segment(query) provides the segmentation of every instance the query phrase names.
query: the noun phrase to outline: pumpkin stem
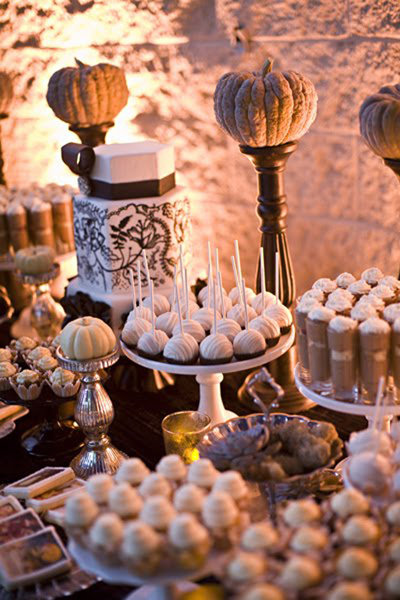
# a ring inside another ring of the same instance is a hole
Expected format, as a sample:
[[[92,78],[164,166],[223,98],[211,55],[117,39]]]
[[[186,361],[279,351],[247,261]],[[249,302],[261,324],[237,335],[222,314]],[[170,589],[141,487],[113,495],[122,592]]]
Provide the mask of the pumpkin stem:
[[[272,71],[272,67],[273,61],[272,59],[267,58],[264,63],[261,70],[261,74],[263,78],[269,73]]]
[[[80,61],[76,58],[75,57],[75,61],[78,67],[80,68],[84,68],[88,66],[84,63]]]

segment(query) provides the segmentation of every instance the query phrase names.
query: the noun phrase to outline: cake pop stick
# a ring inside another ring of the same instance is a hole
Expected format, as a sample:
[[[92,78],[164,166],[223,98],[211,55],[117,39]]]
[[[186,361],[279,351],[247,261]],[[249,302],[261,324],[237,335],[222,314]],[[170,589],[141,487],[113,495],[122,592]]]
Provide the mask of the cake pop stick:
[[[247,302],[243,302],[244,313],[245,321],[245,329],[248,330],[249,326]],[[241,281],[242,287],[243,298],[245,298],[245,280],[244,281],[243,277]]]
[[[279,301],[279,283],[280,279],[279,274],[279,254],[277,251],[275,254],[275,295],[276,303],[280,302]]]
[[[231,256],[231,259],[232,265],[235,281],[236,289],[237,287],[238,291],[240,302],[242,302],[242,292],[241,285],[239,281],[238,274],[236,267],[236,265],[234,256]]]
[[[266,288],[265,281],[265,274],[264,253],[264,248],[260,246],[260,268],[261,284],[262,304],[262,308],[264,311],[265,305],[265,290],[266,292],[265,286]]]
[[[213,320],[212,333],[215,334],[217,333],[217,318],[216,299],[216,286],[213,281],[212,287],[213,289],[213,305],[214,303],[213,310]]]
[[[185,266],[184,271],[184,282],[185,284],[184,289],[185,297],[186,315],[186,319],[189,319],[189,293],[188,276],[187,269]]]
[[[239,282],[243,281],[242,280],[242,272],[241,267],[240,256],[238,240],[235,240],[234,243],[235,255],[237,270]],[[243,297],[245,298],[245,294]]]
[[[136,289],[134,279],[133,269],[131,268],[129,268],[129,276],[132,289],[133,297],[133,306],[134,316],[136,319],[136,303],[137,305]]]
[[[143,249],[142,254],[143,254],[143,258],[145,270],[148,286],[150,286],[150,281],[151,281],[147,258],[146,251],[147,250]]]
[[[153,337],[155,334],[155,323],[154,302],[154,284],[152,280],[150,278],[149,282],[150,292],[151,313],[151,324],[152,328],[151,330]]]
[[[222,279],[221,272],[219,271],[217,276],[218,278],[219,289],[221,301],[222,311],[222,315],[223,319],[226,319],[226,313],[225,300],[223,292]]]
[[[175,280],[174,287],[175,285],[176,301],[178,311],[178,315],[180,332],[183,336],[184,334],[183,323],[182,318],[181,307],[179,295],[176,282]]]
[[[138,289],[138,295],[139,305],[141,309],[142,307],[142,296],[141,277],[141,260],[139,257],[137,260],[137,269]]]
[[[183,250],[183,245],[182,242],[179,246],[179,261],[180,265],[181,281],[181,294],[183,301],[185,297],[185,286],[184,271]]]
[[[177,268],[175,263],[173,273],[173,300],[171,310],[175,306],[176,300],[176,286],[177,272]]]
[[[211,300],[212,284],[213,278],[212,265],[211,250],[211,246],[210,241],[207,242],[208,260],[208,270],[207,283],[208,287],[207,300],[207,308],[210,308]]]
[[[372,424],[370,429],[374,430],[377,428],[379,413],[380,415],[380,407],[382,400],[383,394],[384,378],[382,375],[379,380],[377,392],[375,409]]]

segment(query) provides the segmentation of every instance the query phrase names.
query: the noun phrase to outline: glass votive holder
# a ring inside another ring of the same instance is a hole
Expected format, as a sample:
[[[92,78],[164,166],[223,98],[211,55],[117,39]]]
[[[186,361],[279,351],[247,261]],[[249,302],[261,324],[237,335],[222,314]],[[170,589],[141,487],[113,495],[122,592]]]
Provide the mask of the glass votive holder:
[[[203,437],[210,427],[211,419],[208,415],[197,411],[180,411],[169,415],[164,418],[162,422],[162,429],[166,454],[175,454],[180,455],[186,464],[190,464],[199,458],[197,447]]]

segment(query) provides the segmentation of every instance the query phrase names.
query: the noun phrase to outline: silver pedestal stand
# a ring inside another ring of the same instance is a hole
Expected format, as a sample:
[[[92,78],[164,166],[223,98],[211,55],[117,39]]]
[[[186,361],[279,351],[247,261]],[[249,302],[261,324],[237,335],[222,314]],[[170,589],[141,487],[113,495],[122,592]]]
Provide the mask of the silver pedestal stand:
[[[114,474],[126,456],[112,445],[107,432],[114,418],[114,409],[110,398],[102,385],[99,370],[109,367],[116,363],[119,358],[119,351],[117,347],[108,355],[91,360],[75,360],[66,358],[59,346],[56,352],[56,356],[60,366],[68,370],[82,375],[81,386],[77,399],[75,409],[75,418],[85,435],[85,446],[82,450],[72,461],[70,466],[79,478],[87,479],[91,475],[98,473],[105,473]]]

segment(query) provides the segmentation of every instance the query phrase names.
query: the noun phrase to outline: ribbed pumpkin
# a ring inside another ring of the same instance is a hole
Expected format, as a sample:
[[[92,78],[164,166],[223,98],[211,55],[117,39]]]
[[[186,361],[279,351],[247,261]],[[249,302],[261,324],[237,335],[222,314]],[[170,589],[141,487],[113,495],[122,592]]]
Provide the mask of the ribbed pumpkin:
[[[36,246],[20,249],[15,256],[15,263],[17,268],[24,274],[35,275],[49,272],[53,265],[55,258],[55,252],[50,246]]]
[[[272,71],[272,61],[267,58],[260,72],[232,72],[224,74],[218,82],[214,95],[214,109],[217,122],[231,137],[241,144],[253,147],[275,146],[299,139],[309,128],[315,119],[317,108],[317,95],[313,84],[308,78],[294,71]]]
[[[65,356],[71,359],[82,360],[88,360],[105,356],[111,352],[116,345],[116,338],[111,328],[100,319],[93,317],[86,316],[72,321],[65,326],[60,335],[60,346]]]
[[[361,106],[359,114],[360,130],[362,136],[372,151],[383,158],[394,159],[400,159],[400,84],[383,87],[376,93],[366,98]]]
[[[76,59],[77,67],[67,67],[55,72],[50,78],[46,98],[48,103],[58,118],[76,127],[84,128],[111,122],[126,104],[129,94],[123,70],[116,66],[102,62],[93,66],[86,65]]]
[[[13,86],[11,78],[6,72],[0,71],[0,115],[7,114],[11,101],[13,97]]]

